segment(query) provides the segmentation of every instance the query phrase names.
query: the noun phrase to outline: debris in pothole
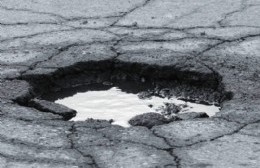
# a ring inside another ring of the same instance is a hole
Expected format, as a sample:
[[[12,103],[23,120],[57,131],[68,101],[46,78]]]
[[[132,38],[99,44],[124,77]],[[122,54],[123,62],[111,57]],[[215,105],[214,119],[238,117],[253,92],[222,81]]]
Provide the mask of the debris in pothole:
[[[148,128],[152,128],[153,126],[165,124],[170,123],[168,122],[172,121],[166,118],[162,115],[158,113],[154,113],[150,112],[151,113],[146,113],[139,115],[138,115],[134,117],[129,120],[129,124],[133,126],[144,126]]]
[[[176,105],[173,103],[164,103],[164,106],[161,106],[161,109],[158,109],[159,112],[160,110],[162,114],[166,116],[171,116],[171,115],[179,113],[181,111],[181,107]]]

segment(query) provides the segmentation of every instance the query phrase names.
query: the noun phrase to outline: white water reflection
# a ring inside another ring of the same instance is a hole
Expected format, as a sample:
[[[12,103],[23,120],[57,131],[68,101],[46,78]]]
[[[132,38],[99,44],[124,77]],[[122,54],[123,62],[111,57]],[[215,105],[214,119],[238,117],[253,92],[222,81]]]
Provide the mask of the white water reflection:
[[[70,97],[67,97],[63,99],[59,99],[54,102],[62,104],[77,111],[77,115],[71,120],[76,121],[83,121],[89,118],[109,120],[112,119],[114,120],[113,124],[117,124],[125,127],[129,127],[128,121],[134,116],[148,112],[161,112],[161,107],[164,106],[164,103],[173,103],[177,105],[182,105],[186,104],[188,107],[182,108],[181,113],[188,112],[206,112],[210,117],[220,110],[220,108],[216,106],[212,105],[207,105],[199,104],[188,102],[183,101],[176,98],[164,98],[153,96],[149,98],[144,99],[140,99],[137,94],[127,93],[116,87],[112,87],[112,88],[108,90],[96,91],[89,91],[82,93],[78,93]],[[149,105],[154,105],[150,108]]]

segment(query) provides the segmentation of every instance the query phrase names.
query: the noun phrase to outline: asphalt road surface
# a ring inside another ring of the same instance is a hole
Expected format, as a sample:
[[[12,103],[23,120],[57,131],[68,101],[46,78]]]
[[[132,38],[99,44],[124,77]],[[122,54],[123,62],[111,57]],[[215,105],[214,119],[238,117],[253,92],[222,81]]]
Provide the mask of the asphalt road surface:
[[[260,6],[260,0],[122,0],[0,0],[0,156],[0,168],[184,168],[260,168]],[[142,127],[135,127],[125,128],[111,124],[107,121],[90,120],[83,122],[77,122],[65,121],[75,115],[75,111],[49,102],[29,99],[37,96],[36,86],[31,84],[38,81],[48,83],[49,79],[59,76],[63,76],[83,67],[86,72],[103,69],[116,68],[119,63],[127,65],[137,65],[143,67],[171,68],[163,75],[180,74],[201,82],[221,85],[226,92],[232,92],[232,99],[225,101],[221,104],[222,110],[213,117],[176,121],[150,128]]]

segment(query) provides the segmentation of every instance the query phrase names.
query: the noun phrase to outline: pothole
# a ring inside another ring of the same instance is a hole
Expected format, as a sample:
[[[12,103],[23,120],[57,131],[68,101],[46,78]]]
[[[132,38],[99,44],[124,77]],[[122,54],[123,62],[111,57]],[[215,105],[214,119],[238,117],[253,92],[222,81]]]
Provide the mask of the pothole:
[[[156,117],[158,113],[164,115],[163,120],[173,118],[176,114],[192,113],[205,112],[210,117],[220,110],[220,106],[223,101],[231,99],[232,93],[226,92],[221,82],[222,78],[216,73],[202,73],[194,71],[180,71],[178,68],[169,66],[160,66],[140,64],[136,63],[133,64],[114,61],[90,62],[79,63],[69,67],[57,69],[56,71],[48,73],[43,70],[37,71],[34,74],[23,76],[23,79],[27,80],[34,88],[34,97],[61,104],[77,111],[77,116],[71,119],[74,115],[70,115],[70,117],[64,117],[64,120],[83,121],[88,118],[99,119],[114,120],[113,124],[118,124],[124,126],[129,126],[128,120],[137,115],[154,112]],[[27,104],[22,102],[24,105],[33,107],[41,111],[57,114],[61,112],[54,109],[49,109],[43,108],[38,105]]]
[[[203,112],[212,117],[216,112],[220,111],[219,103],[215,100],[207,100],[206,92],[201,91],[200,96],[196,93],[192,96],[202,97],[199,99],[192,98],[189,96],[180,94],[179,88],[175,87],[167,87],[163,85],[153,84],[146,82],[143,78],[138,82],[134,81],[108,82],[107,81],[99,83],[87,84],[71,87],[59,90],[60,91],[51,92],[42,96],[44,99],[58,103],[66,106],[77,111],[77,115],[70,120],[75,121],[83,121],[89,119],[89,118],[107,120],[113,120],[112,124],[120,125],[126,127],[131,126],[128,122],[130,119],[138,115],[152,112],[162,114],[165,118],[170,119],[182,113],[199,113]]]

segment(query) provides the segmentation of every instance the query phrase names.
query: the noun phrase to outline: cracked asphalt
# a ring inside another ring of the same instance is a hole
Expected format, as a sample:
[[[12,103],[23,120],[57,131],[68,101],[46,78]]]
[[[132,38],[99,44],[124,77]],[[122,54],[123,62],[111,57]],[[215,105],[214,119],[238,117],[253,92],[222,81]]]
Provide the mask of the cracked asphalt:
[[[0,0],[0,147],[0,168],[184,168],[260,168],[260,20],[260,0],[116,0],[78,0],[74,1],[64,0]],[[112,67],[119,70],[126,65],[133,69],[135,64],[147,67],[160,67],[166,72],[162,74],[167,77],[174,75],[180,78],[186,75],[189,79],[223,85],[225,91],[233,93],[232,99],[221,103],[222,110],[213,117],[189,120],[176,121],[149,129],[145,127],[135,127],[125,128],[111,124],[107,121],[88,120],[84,122],[74,122],[65,120],[76,114],[73,110],[58,106],[53,103],[34,100],[31,106],[24,105],[35,96],[35,86],[30,82],[42,79],[48,79],[69,74],[82,66],[86,72],[93,70],[100,70]]]

